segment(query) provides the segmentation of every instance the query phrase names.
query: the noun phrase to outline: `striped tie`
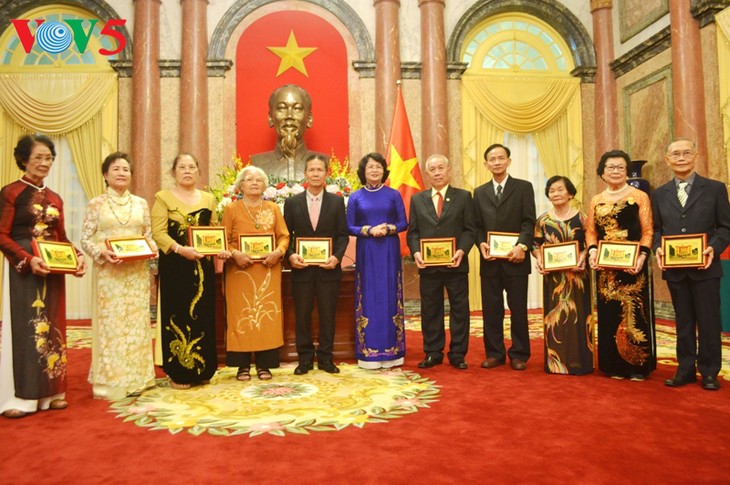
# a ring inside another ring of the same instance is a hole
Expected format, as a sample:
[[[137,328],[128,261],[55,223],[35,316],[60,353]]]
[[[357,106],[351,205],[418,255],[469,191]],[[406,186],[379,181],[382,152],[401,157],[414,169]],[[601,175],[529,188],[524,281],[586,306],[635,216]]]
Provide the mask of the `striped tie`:
[[[688,198],[688,194],[686,190],[686,188],[688,184],[686,181],[680,181],[678,184],[678,190],[677,194],[679,202],[682,207],[684,207],[686,203]]]

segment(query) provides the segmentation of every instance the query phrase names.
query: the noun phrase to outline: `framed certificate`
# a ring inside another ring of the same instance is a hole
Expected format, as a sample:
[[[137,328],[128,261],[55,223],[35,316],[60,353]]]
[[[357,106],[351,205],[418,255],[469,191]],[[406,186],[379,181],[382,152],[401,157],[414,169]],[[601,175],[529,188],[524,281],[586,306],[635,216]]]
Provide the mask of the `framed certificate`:
[[[599,241],[597,252],[597,264],[600,268],[611,269],[624,269],[633,268],[636,264],[639,253],[639,242]]]
[[[575,268],[578,264],[579,246],[577,241],[552,244],[544,244],[541,246],[543,270],[547,272]]]
[[[508,254],[517,243],[519,237],[519,233],[497,232],[491,232],[487,232],[487,242],[489,249],[489,256],[497,258],[507,258]]]
[[[452,257],[453,259],[456,249],[456,245],[455,238],[425,238],[420,240],[420,251],[423,261],[426,266],[449,266],[453,264]]]
[[[105,241],[107,248],[114,252],[117,258],[125,260],[136,260],[154,258],[156,253],[144,237],[127,237],[125,238],[112,238]]]
[[[253,259],[256,260],[264,259],[266,255],[272,252],[274,248],[274,236],[271,234],[254,234],[250,235],[239,235],[239,250]]]
[[[49,268],[52,273],[73,273],[77,271],[78,261],[75,249],[71,243],[32,239],[31,243],[34,254],[42,259]]]
[[[301,256],[305,263],[314,265],[326,263],[331,255],[332,239],[330,238],[307,238],[297,237],[296,246],[296,252]]]
[[[661,246],[664,254],[663,259],[664,266],[668,268],[697,267],[703,267],[706,263],[706,257],[703,253],[706,248],[707,242],[707,236],[704,234],[696,234],[669,236],[663,236],[661,239]]]
[[[189,229],[189,244],[199,253],[205,255],[215,255],[227,249],[227,239],[226,232],[224,227],[205,226],[191,226]]]

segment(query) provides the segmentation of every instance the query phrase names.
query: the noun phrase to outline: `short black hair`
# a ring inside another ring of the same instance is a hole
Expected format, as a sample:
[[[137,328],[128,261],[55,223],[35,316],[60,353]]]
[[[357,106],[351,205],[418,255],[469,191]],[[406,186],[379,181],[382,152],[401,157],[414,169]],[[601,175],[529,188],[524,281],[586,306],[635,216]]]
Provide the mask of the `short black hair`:
[[[382,165],[384,171],[383,176],[381,182],[385,182],[389,175],[389,171],[387,167],[387,163],[385,159],[382,154],[375,152],[371,152],[363,157],[358,164],[357,174],[360,181],[364,186],[366,184],[365,171],[365,167],[370,159],[374,160]]]
[[[501,144],[497,143],[490,145],[485,151],[483,157],[486,162],[488,153],[497,148],[501,148],[505,151],[508,158],[512,157],[511,156],[511,152],[509,148]]]
[[[329,172],[329,162],[328,157],[318,154],[313,154],[308,156],[305,160],[304,166],[304,170],[306,171],[308,166],[308,163],[313,160],[319,160],[325,163],[325,172]]]
[[[549,197],[549,190],[551,186],[555,183],[559,181],[563,181],[567,191],[570,195],[574,196],[578,193],[572,181],[568,177],[560,175],[556,175],[549,178],[546,184],[545,193],[546,197]]]
[[[631,160],[629,155],[625,152],[621,150],[612,150],[604,153],[601,157],[599,163],[597,167],[597,175],[602,176],[605,171],[606,161],[610,158],[620,158],[625,159],[627,172],[630,165]]]
[[[29,161],[32,150],[36,143],[42,144],[48,147],[54,159],[56,155],[54,144],[47,136],[39,134],[37,135],[29,134],[21,137],[18,141],[14,150],[14,156],[16,163],[20,170],[25,171],[27,162]]]
[[[133,173],[133,165],[127,153],[119,151],[112,153],[105,158],[101,166],[102,176],[107,174],[112,163],[118,159],[122,159],[128,162],[130,173]],[[106,186],[108,186],[108,181],[104,180]]]

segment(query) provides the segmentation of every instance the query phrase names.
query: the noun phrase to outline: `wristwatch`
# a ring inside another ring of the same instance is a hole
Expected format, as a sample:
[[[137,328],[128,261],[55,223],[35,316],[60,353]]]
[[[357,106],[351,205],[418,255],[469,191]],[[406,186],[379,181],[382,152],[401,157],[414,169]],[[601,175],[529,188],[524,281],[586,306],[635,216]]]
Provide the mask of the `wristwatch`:
[[[523,251],[527,252],[528,251],[528,247],[524,244],[522,243],[518,243],[516,246],[520,247]]]

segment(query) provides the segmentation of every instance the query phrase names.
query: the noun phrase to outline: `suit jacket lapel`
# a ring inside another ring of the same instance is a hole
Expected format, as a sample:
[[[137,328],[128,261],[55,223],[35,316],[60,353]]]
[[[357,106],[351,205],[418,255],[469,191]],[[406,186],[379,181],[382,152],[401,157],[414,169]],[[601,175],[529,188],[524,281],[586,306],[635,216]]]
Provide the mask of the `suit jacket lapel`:
[[[695,178],[693,186],[692,186],[685,205],[684,209],[686,210],[698,200],[703,189],[705,185],[705,179],[697,174],[695,174]],[[677,201],[678,204],[678,198]]]
[[[453,188],[450,185],[445,194],[444,202],[442,210],[441,218],[444,218],[452,204],[452,200],[455,192]]]
[[[514,189],[514,185],[511,181],[511,177],[507,177],[507,179],[504,184],[501,198],[498,204],[496,205],[500,205],[513,193]],[[496,201],[496,196],[495,199]]]
[[[307,197],[306,190],[302,195],[301,200],[299,203],[301,208],[303,212],[303,215],[307,222],[306,223],[309,227],[313,234],[315,230],[312,226],[311,219],[309,213]],[[320,209],[320,219],[321,217],[321,211]]]

